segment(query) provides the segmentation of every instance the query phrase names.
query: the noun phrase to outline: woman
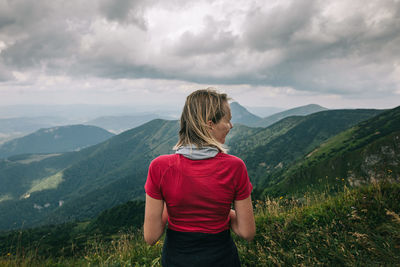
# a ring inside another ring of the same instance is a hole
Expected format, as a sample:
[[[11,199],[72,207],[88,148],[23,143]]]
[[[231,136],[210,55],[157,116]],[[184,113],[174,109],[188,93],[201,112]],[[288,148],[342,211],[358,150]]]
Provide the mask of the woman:
[[[158,157],[151,162],[145,187],[146,193],[146,200],[144,230],[144,237],[146,242],[151,245],[157,242],[163,233],[168,219],[168,226],[162,254],[162,266],[240,266],[236,247],[230,235],[230,229],[243,238],[249,241],[253,239],[255,232],[255,227],[251,196],[252,185],[249,180],[245,165],[241,159],[227,154],[223,146],[226,136],[232,127],[231,121],[231,114],[227,95],[218,93],[211,88],[195,91],[187,97],[181,117],[180,123],[179,140],[175,147],[177,153],[170,155],[163,155]],[[230,208],[233,202],[234,210]]]

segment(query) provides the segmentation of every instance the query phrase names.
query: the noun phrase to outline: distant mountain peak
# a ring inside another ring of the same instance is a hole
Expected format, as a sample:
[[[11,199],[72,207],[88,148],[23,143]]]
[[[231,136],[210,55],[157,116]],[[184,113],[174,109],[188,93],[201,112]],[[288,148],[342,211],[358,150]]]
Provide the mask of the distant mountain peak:
[[[303,116],[310,115],[310,114],[322,111],[328,110],[328,109],[317,104],[310,104],[302,106],[301,106],[286,110],[272,115],[262,119],[258,124],[253,126],[258,126],[267,127],[280,120],[290,116]]]
[[[299,106],[288,110],[298,109],[311,108],[316,108],[324,110],[328,110],[328,108],[326,108],[320,105],[311,103],[312,104],[310,104]]]
[[[77,125],[71,125],[67,126],[59,126],[48,128],[43,128],[31,134],[5,142],[4,144],[0,145],[0,158],[3,158],[15,155],[22,154],[50,153],[63,152],[67,152],[81,149],[101,142],[115,135],[101,128],[95,126]]]
[[[235,106],[245,108],[243,106],[238,103],[240,102],[234,101],[230,103],[231,107],[232,105]]]
[[[232,123],[236,124],[237,123],[246,125],[250,125],[256,123],[261,120],[261,118],[248,111],[248,110],[237,102],[233,102],[230,104],[232,116]]]

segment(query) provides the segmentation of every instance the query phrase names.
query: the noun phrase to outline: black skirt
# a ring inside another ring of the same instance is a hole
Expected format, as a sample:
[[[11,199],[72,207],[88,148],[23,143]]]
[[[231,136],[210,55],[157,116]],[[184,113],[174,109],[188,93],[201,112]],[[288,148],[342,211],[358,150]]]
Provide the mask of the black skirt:
[[[212,234],[189,232],[180,232],[167,229],[167,230],[162,253],[162,266],[167,267],[189,267],[205,266],[210,267],[219,266],[240,267],[240,262],[236,246],[231,237],[229,229],[216,234]]]

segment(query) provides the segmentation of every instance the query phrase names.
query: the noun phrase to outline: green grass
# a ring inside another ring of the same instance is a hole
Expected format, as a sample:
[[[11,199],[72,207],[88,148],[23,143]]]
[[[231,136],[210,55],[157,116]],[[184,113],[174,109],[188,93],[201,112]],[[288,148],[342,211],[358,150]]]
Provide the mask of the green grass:
[[[380,183],[353,189],[344,186],[340,193],[334,196],[324,193],[316,194],[307,193],[300,199],[289,199],[282,197],[255,202],[255,209],[257,232],[255,239],[249,243],[234,236],[243,266],[365,266],[390,266],[397,265],[400,261],[400,183]],[[162,240],[152,247],[145,244],[140,230],[116,234],[108,240],[94,238],[88,241],[84,249],[68,257],[54,257],[50,255],[38,255],[35,250],[25,251],[21,247],[15,254],[5,255],[0,258],[0,266],[160,266],[160,258],[163,242]]]
[[[39,255],[35,249],[26,252],[22,247],[13,254],[8,253],[0,258],[0,266],[35,266],[39,267],[46,266],[160,266],[160,259],[163,242],[159,241],[155,246],[148,246],[143,240],[143,234],[139,229],[133,232],[121,233],[115,236],[110,241],[105,241],[104,239],[96,238],[88,241],[84,249],[76,252],[75,256],[63,257],[56,257],[49,255]],[[65,248],[69,250],[74,248]]]
[[[257,236],[252,243],[237,242],[242,262],[246,266],[312,266],[319,265],[342,266],[369,266],[374,265],[385,266],[398,264],[400,260],[400,185],[384,183],[367,186],[359,189],[348,190],[347,188],[337,196],[322,195],[306,196],[303,203],[298,200],[283,199],[279,200],[268,200],[263,203],[259,202],[256,206],[256,212]]]

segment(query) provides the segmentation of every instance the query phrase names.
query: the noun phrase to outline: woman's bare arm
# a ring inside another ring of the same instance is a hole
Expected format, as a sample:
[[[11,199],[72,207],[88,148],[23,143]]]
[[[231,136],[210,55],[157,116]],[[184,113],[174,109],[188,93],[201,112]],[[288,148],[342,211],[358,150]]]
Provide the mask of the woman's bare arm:
[[[146,242],[150,245],[154,245],[159,239],[163,233],[168,216],[168,214],[163,200],[154,199],[146,194],[145,214],[144,225],[144,238]]]
[[[234,201],[235,210],[231,210],[230,213],[231,227],[234,232],[241,237],[249,241],[250,241],[254,238],[256,229],[255,224],[252,204],[251,199],[251,195],[249,197],[243,200],[238,200]]]

